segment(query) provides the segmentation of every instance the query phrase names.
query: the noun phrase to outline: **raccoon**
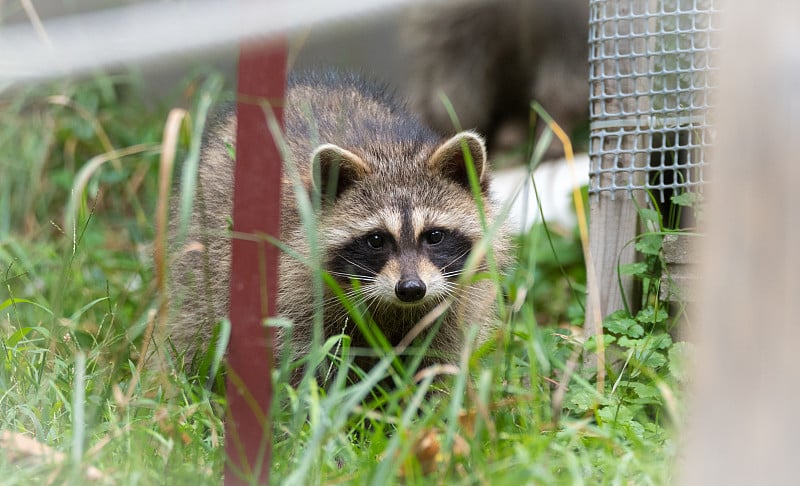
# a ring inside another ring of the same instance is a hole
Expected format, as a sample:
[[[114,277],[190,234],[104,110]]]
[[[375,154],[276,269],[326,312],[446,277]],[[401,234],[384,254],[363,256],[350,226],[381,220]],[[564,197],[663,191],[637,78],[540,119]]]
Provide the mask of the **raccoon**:
[[[581,0],[451,0],[422,5],[409,12],[401,38],[411,64],[411,106],[434,129],[446,130],[453,126],[453,120],[439,97],[442,92],[452,104],[461,126],[476,129],[489,136],[490,148],[504,149],[525,138],[531,101],[538,100],[555,120],[569,132],[588,125],[589,72],[588,53],[589,2]],[[554,143],[549,156],[559,156],[561,151]]]
[[[497,217],[497,208],[489,196],[489,172],[483,138],[469,130],[447,138],[422,125],[387,88],[356,75],[337,72],[290,75],[284,111],[288,156],[304,189],[296,196],[291,171],[286,170],[282,183],[281,240],[302,258],[281,254],[279,266],[278,313],[292,322],[292,330],[278,329],[277,347],[291,345],[297,357],[305,355],[311,347],[314,316],[313,271],[304,261],[312,252],[298,212],[297,197],[321,197],[315,214],[321,266],[368,314],[393,346],[398,344],[422,317],[447,298],[455,299],[432,341],[431,350],[437,361],[452,361],[463,345],[465,324],[478,323],[484,338],[495,318],[496,287],[489,279],[462,284],[458,279],[470,254],[484,234],[468,176],[465,154],[472,158],[480,186],[480,198],[489,224]],[[227,315],[231,241],[226,237],[232,212],[233,162],[230,154],[236,131],[236,114],[231,107],[221,112],[207,130],[202,151],[197,192],[187,242],[171,263],[172,299],[179,303],[168,330],[174,346],[191,360],[201,346],[209,342],[214,324]],[[324,337],[347,333],[354,348],[368,345],[338,298],[326,288],[322,309]],[[511,251],[506,230],[501,228],[490,243],[497,264],[502,270],[510,263]],[[369,363],[361,359],[358,364],[367,368]]]

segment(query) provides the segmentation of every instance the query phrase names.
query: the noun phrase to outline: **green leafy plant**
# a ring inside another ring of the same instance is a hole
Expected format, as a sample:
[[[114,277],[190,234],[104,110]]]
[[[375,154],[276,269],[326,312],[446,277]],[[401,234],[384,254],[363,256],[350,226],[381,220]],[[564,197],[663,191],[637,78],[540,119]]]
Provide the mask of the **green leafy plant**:
[[[626,308],[615,311],[604,319],[604,339],[609,351],[607,393],[595,408],[595,402],[587,393],[578,391],[570,397],[570,407],[574,412],[588,413],[594,410],[594,416],[599,423],[612,424],[618,429],[624,430],[638,440],[648,438],[667,444],[671,437],[666,428],[680,426],[683,418],[682,402],[683,388],[688,379],[688,364],[691,358],[691,343],[675,339],[679,335],[677,327],[683,316],[684,309],[670,307],[670,303],[661,299],[670,293],[661,287],[670,283],[664,279],[666,265],[663,255],[663,236],[677,232],[673,230],[665,230],[661,214],[655,209],[639,208],[640,223],[646,229],[632,243],[641,258],[638,262],[620,266],[620,275],[632,275],[641,287],[641,298],[637,304],[638,311],[632,312],[626,300]],[[683,194],[672,197],[673,204],[696,210],[702,198]],[[592,340],[586,343],[588,349],[595,349]]]

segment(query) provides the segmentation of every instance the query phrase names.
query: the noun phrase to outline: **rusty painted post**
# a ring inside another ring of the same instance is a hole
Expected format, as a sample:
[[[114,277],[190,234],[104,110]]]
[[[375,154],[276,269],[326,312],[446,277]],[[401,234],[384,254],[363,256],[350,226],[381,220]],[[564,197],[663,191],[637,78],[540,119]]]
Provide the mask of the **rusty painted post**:
[[[238,71],[237,137],[233,220],[235,232],[256,235],[256,241],[234,238],[232,244],[232,265],[230,307],[231,335],[228,353],[228,413],[226,419],[226,452],[225,485],[266,484],[269,478],[271,451],[269,412],[272,395],[271,372],[273,365],[272,332],[262,325],[266,317],[276,315],[278,250],[257,235],[279,236],[280,212],[280,183],[282,162],[278,148],[269,131],[264,109],[268,104],[278,120],[282,120],[282,104],[285,88],[286,66],[286,46],[284,40],[266,42],[242,43]]]

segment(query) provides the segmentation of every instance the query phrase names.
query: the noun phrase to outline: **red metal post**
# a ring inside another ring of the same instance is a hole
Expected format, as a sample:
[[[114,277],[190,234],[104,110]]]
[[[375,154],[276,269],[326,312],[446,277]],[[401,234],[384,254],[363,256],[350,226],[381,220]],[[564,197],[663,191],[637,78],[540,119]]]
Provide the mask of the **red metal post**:
[[[272,333],[263,326],[264,317],[276,315],[278,249],[262,240],[257,242],[234,238],[232,245],[232,263],[230,308],[231,334],[228,352],[228,414],[226,422],[226,452],[225,485],[266,484],[269,478],[271,450],[269,412],[272,395],[271,374],[273,363]],[[281,171],[282,163],[279,151],[268,128],[264,108],[268,102],[277,119],[281,121],[286,73],[286,47],[284,39],[267,43],[248,43],[241,46],[238,73],[238,117],[233,220],[236,233],[279,236]]]

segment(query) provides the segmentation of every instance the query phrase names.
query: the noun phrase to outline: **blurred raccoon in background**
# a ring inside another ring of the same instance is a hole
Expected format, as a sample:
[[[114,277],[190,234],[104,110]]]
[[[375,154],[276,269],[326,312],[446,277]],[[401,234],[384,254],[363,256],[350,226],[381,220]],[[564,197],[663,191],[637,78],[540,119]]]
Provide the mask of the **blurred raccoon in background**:
[[[488,136],[489,148],[493,151],[512,148],[526,142],[531,101],[537,100],[569,135],[588,126],[588,29],[589,9],[587,0],[450,0],[426,4],[412,9],[402,37],[411,63],[411,108],[421,115],[429,125],[444,133],[452,132],[454,124],[440,97],[443,93],[452,103],[461,128],[475,128]],[[560,144],[555,141],[546,156],[555,157],[564,154]]]

